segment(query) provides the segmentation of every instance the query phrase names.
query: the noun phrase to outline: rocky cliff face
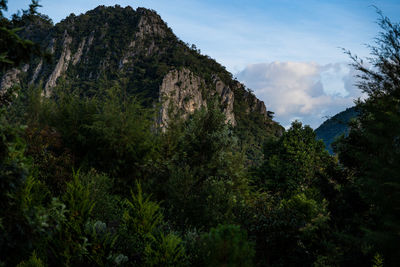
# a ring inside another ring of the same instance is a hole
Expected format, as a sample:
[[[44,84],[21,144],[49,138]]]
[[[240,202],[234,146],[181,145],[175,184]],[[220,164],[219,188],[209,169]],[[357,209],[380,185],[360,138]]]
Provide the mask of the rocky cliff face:
[[[159,123],[163,127],[167,126],[169,120],[171,115],[173,116],[181,114],[181,116],[186,117],[197,109],[203,107],[207,107],[207,99],[216,95],[220,100],[221,106],[226,117],[226,123],[231,123],[234,127],[236,123],[233,109],[234,99],[234,95],[231,89],[227,86],[217,77],[213,77],[213,83],[210,88],[207,88],[206,81],[185,68],[181,70],[172,70],[165,76],[160,87],[160,101],[162,105],[160,113]]]
[[[160,125],[166,126],[172,115],[186,116],[198,108],[207,107],[207,103],[212,97],[217,97],[226,116],[226,122],[246,128],[245,124],[255,122],[254,115],[262,118],[260,127],[265,127],[270,133],[277,134],[282,129],[271,119],[263,102],[259,100],[240,83],[232,79],[232,75],[222,66],[209,57],[202,55],[177,38],[172,31],[162,20],[158,14],[153,11],[142,8],[135,10],[129,7],[107,7],[101,6],[80,16],[71,15],[56,25],[44,25],[42,20],[40,28],[29,25],[24,34],[38,41],[37,35],[41,37],[41,46],[53,55],[53,62],[46,62],[41,59],[33,60],[30,66],[14,70],[4,75],[0,86],[4,89],[16,83],[29,84],[42,84],[44,95],[51,96],[54,88],[61,79],[83,90],[96,88],[99,78],[114,81],[123,81],[129,93],[140,95],[149,106],[158,101],[162,102],[159,121]],[[272,132],[271,124],[275,127]]]
[[[45,91],[46,96],[50,96],[51,94],[51,89],[55,87],[58,78],[67,71],[71,58],[71,52],[70,45],[72,41],[72,37],[68,35],[67,31],[64,32],[64,33],[62,49],[61,55],[59,58],[55,67],[47,81],[44,89]],[[78,56],[79,54],[79,49],[77,53],[74,57],[74,58]]]
[[[200,77],[196,76],[190,71],[186,69],[180,70],[172,70],[165,76],[160,87],[160,100],[162,104],[160,115],[159,122],[162,127],[166,127],[171,117],[178,115],[186,117],[200,107],[207,107],[207,102],[200,89],[205,87],[205,82]]]
[[[16,85],[20,83],[18,76],[21,72],[21,70],[16,68],[14,68],[9,70],[2,76],[0,87],[1,87],[0,92],[2,92],[10,88],[14,85]]]
[[[235,116],[234,111],[234,94],[231,88],[224,83],[218,76],[214,76],[213,78],[213,82],[215,85],[215,89],[221,100],[221,104],[223,108],[224,113],[226,117],[226,122],[230,122],[234,127],[236,124]]]

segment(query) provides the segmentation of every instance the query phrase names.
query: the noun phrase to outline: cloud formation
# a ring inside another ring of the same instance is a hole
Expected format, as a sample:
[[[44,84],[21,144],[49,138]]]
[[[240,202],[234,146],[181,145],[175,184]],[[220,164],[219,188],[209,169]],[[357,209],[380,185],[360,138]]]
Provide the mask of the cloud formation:
[[[326,118],[354,105],[354,100],[362,96],[360,90],[354,86],[354,71],[349,67],[347,63],[336,63],[321,65],[316,63],[298,62],[287,61],[289,62],[274,62],[248,65],[245,69],[237,74],[237,78],[255,92],[256,96],[265,102],[267,109],[275,112],[275,119],[281,123],[284,127],[290,126],[291,122],[296,119],[315,128],[319,126]]]

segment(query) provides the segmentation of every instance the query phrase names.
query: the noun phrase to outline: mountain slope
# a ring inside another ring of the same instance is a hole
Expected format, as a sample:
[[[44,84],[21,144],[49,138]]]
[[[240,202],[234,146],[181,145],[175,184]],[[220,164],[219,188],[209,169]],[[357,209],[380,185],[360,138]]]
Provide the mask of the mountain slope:
[[[355,107],[351,107],[341,112],[330,118],[321,124],[315,131],[318,139],[322,139],[324,142],[328,151],[332,154],[333,153],[331,145],[335,140],[338,137],[343,134],[347,134],[349,130],[349,122],[353,119],[357,117],[358,113]]]
[[[152,107],[161,102],[160,116],[157,120],[161,126],[166,126],[171,115],[186,116],[198,108],[204,106],[212,99],[218,98],[227,119],[234,127],[239,137],[253,153],[260,155],[261,145],[265,138],[281,135],[283,128],[271,119],[263,102],[258,99],[242,84],[233,78],[231,73],[213,59],[200,53],[194,46],[191,47],[176,37],[172,31],[156,12],[141,7],[135,10],[130,7],[123,8],[119,6],[111,7],[100,6],[79,16],[72,14],[54,26],[44,18],[22,22],[24,37],[40,42],[41,46],[52,54],[53,62],[46,62],[41,59],[34,59],[32,64],[10,71],[3,76],[2,89],[6,88],[15,83],[42,85],[44,95],[51,96],[55,87],[62,82],[68,83],[74,88],[79,88],[89,96],[100,83],[115,81],[124,85],[128,93],[139,96],[145,106]]]

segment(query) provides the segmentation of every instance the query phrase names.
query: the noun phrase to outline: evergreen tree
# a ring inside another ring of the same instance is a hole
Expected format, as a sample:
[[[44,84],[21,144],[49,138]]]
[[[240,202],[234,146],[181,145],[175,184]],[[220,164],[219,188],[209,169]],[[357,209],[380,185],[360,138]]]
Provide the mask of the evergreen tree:
[[[316,185],[320,178],[325,175],[326,170],[329,165],[333,163],[332,159],[325,149],[322,141],[316,140],[316,133],[308,126],[303,126],[299,121],[294,121],[290,129],[284,133],[280,139],[267,142],[264,149],[264,163],[257,171],[255,181],[256,185],[263,188],[268,191],[288,196],[294,193],[303,191]]]
[[[365,202],[369,205],[370,220],[365,223],[366,239],[383,258],[385,265],[394,266],[400,262],[400,202],[400,24],[392,22],[379,11],[379,24],[383,30],[377,38],[374,45],[370,46],[372,58],[368,58],[367,63],[348,52],[353,61],[353,65],[360,73],[358,87],[369,96],[366,100],[358,100],[357,106],[360,111],[359,119],[351,125],[351,130],[348,137],[341,140],[336,146],[339,153],[340,162],[344,165],[355,178]]]

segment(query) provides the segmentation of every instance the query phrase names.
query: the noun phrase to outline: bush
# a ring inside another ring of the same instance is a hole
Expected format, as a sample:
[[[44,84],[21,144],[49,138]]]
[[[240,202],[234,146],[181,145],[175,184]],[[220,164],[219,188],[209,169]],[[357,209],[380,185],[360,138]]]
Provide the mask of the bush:
[[[147,245],[145,249],[145,255],[146,259],[145,264],[147,266],[186,266],[187,262],[185,250],[182,244],[182,240],[177,236],[171,233],[167,235],[161,233],[152,244]]]
[[[40,258],[37,257],[36,252],[33,252],[31,256],[28,261],[24,261],[18,264],[17,267],[45,267],[45,265]]]
[[[131,191],[131,198],[126,200],[126,205],[120,230],[120,234],[119,245],[129,258],[130,264],[135,266],[139,265],[150,266],[178,266],[183,264],[186,258],[184,249],[182,245],[182,240],[177,236],[171,233],[166,234],[164,228],[166,224],[159,204],[150,200],[150,196],[145,197],[142,191],[141,185],[137,182],[137,192],[136,194]]]
[[[253,259],[255,252],[252,243],[248,241],[246,232],[240,229],[240,226],[232,225],[219,225],[218,227],[212,228],[210,232],[203,235],[200,240],[201,260],[199,265],[208,266],[253,266]]]

